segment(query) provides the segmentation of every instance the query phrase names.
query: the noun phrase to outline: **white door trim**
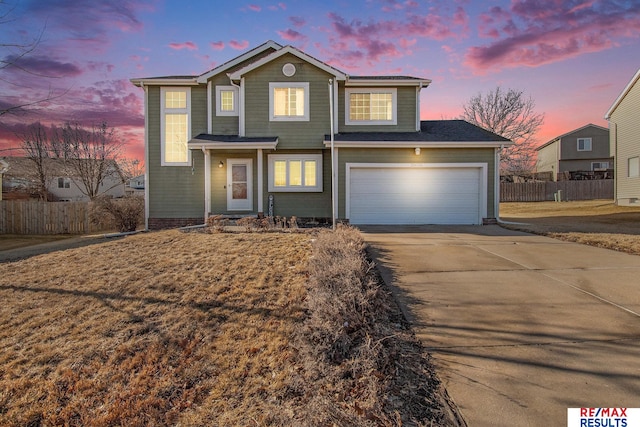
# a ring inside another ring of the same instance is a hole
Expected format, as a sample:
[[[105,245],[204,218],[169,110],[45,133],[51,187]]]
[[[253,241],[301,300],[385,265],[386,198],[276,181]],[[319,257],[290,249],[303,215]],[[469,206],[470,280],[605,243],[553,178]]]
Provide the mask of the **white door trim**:
[[[345,163],[345,213],[346,219],[350,219],[350,200],[351,192],[350,185],[352,169],[362,169],[407,168],[421,168],[442,169],[447,168],[451,169],[460,168],[476,168],[480,169],[480,204],[479,209],[478,224],[482,224],[482,220],[487,217],[487,201],[488,163]]]
[[[253,186],[252,169],[253,159],[227,159],[227,211],[253,211]],[[245,165],[247,172],[247,199],[233,199],[232,170],[234,165]]]

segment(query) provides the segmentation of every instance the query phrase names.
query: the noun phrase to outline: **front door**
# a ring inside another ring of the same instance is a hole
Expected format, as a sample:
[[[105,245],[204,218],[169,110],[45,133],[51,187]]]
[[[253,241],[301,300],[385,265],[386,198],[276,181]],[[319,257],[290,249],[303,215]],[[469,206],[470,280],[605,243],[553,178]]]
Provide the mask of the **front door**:
[[[252,159],[229,159],[227,162],[227,210],[232,211],[253,211],[252,181]]]

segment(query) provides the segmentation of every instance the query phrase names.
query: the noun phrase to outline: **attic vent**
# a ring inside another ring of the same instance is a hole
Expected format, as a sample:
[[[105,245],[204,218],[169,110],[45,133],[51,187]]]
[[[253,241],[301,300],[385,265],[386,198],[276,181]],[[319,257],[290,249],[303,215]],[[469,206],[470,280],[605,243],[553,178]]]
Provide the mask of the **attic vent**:
[[[282,71],[285,76],[290,77],[294,75],[296,71],[296,68],[293,64],[289,63],[288,63],[283,66]]]

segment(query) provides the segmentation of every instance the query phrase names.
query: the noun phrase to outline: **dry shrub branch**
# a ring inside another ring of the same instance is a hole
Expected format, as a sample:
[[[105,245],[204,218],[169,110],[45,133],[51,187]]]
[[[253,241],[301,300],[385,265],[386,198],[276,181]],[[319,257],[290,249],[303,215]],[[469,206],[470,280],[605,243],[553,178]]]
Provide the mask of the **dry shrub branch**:
[[[428,356],[413,335],[389,292],[382,286],[373,264],[367,260],[364,241],[357,229],[340,226],[336,232],[320,232],[313,247],[313,255],[309,263],[310,279],[308,295],[308,317],[299,337],[308,381],[315,390],[305,390],[312,395],[308,404],[308,425],[393,426],[406,425],[455,425],[459,423],[453,413],[445,392],[435,374]]]

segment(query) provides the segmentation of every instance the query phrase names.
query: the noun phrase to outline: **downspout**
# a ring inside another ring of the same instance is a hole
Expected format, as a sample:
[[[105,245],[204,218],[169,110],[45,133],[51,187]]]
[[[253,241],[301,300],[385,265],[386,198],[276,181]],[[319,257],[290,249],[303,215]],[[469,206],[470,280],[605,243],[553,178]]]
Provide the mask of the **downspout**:
[[[204,223],[206,224],[210,210],[211,206],[211,163],[210,150],[205,149],[203,145],[201,148],[204,158],[204,178],[205,182],[204,183],[204,201],[205,205],[204,214]]]
[[[330,111],[329,109],[330,121],[330,131],[331,153],[331,180],[332,222],[332,229],[335,230],[336,228],[336,214],[335,210],[336,202],[335,188],[336,184],[335,174],[334,151],[334,127],[333,106],[334,102],[333,97],[333,79],[329,79],[328,85],[329,95],[329,103]]]
[[[145,230],[149,230],[150,203],[149,190],[150,185],[149,174],[149,132],[148,123],[149,119],[148,114],[148,87],[144,86],[144,84],[141,80],[140,84],[144,92],[144,106],[145,128],[145,135],[144,139],[145,147],[144,154],[145,152],[145,188],[144,192],[145,212]]]
[[[229,74],[226,75],[229,77],[231,86],[238,88],[238,121],[239,119],[238,128],[238,136],[243,137],[245,136],[245,123],[244,100],[244,77],[241,78],[241,84],[239,85],[234,83]]]
[[[500,206],[500,174],[501,150],[505,147],[501,144],[500,148],[495,148],[495,156],[494,179],[494,213],[496,221],[500,222],[499,204]]]
[[[420,131],[421,130],[420,121],[420,94],[422,87],[422,82],[420,82],[418,87],[416,89],[416,131]]]
[[[207,85],[207,132],[208,134],[212,134],[212,119],[213,115],[212,110],[212,102],[213,98],[212,91],[212,82],[208,80]]]

